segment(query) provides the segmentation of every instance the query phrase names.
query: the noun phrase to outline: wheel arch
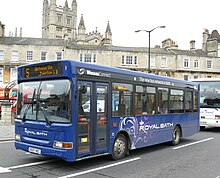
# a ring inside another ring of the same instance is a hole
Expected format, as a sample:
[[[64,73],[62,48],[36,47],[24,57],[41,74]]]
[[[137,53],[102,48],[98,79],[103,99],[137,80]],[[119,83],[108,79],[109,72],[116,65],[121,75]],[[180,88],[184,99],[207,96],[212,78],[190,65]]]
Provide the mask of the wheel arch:
[[[125,137],[127,141],[128,149],[129,150],[131,150],[131,142],[128,132],[124,131],[126,130],[123,130],[119,131],[116,135],[114,139],[116,139],[119,134],[123,134]]]
[[[180,136],[182,137],[183,136],[182,129],[182,128],[180,124],[176,124],[174,128],[177,127],[179,127],[180,131]]]

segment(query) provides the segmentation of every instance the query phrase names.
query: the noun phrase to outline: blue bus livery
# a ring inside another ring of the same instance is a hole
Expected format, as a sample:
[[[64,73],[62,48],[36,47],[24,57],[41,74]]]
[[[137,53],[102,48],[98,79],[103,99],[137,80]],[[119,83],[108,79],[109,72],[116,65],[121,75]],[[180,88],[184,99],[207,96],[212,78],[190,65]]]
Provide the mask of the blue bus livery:
[[[79,62],[72,60],[63,60],[38,63],[22,66],[18,68],[18,81],[19,87],[18,92],[17,113],[17,117],[15,121],[15,148],[36,154],[61,158],[71,162],[85,158],[98,155],[110,154],[113,159],[122,159],[130,150],[165,142],[169,142],[173,145],[177,145],[180,141],[181,137],[191,136],[199,131],[199,115],[198,110],[199,86],[195,83],[149,74],[116,68],[97,65]]]

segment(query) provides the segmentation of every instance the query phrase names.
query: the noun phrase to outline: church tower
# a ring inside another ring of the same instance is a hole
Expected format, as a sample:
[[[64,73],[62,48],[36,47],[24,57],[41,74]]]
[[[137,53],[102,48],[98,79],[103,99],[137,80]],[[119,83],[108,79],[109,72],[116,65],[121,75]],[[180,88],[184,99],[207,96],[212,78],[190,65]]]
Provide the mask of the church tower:
[[[68,36],[69,41],[70,40],[76,40],[76,34],[77,14],[77,5],[76,0],[72,0],[72,4],[70,9],[67,1],[69,0],[65,0],[64,6],[57,6],[56,1],[57,0],[50,0],[50,5],[48,1],[49,0],[43,0],[43,4],[42,25],[42,38],[61,39],[62,39]]]
[[[112,45],[112,33],[110,27],[109,20],[108,22],[104,36],[104,38],[102,40],[102,44],[107,45]]]

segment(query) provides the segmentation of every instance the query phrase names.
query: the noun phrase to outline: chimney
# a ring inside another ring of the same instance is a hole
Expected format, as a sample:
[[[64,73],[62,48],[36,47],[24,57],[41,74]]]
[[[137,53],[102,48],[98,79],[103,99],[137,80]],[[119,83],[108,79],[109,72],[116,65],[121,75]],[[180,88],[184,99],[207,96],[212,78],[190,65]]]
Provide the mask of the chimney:
[[[22,37],[22,28],[20,28],[20,35],[18,36]]]
[[[190,50],[195,50],[195,40],[191,40],[190,43]]]
[[[171,46],[171,39],[169,38],[163,41],[162,42],[162,48],[170,48]]]
[[[169,38],[163,41],[162,42],[162,48],[171,49],[178,49],[178,45],[172,40]]]
[[[202,50],[205,52],[207,52],[207,42],[209,35],[209,30],[208,29],[204,29],[203,36]]]
[[[17,37],[17,26],[15,29],[15,37]]]

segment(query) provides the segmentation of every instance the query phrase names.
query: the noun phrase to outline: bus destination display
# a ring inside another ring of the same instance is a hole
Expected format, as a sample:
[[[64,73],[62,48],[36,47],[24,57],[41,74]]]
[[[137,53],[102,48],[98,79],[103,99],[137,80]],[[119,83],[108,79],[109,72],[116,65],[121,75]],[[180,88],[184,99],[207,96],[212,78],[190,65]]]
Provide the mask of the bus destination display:
[[[54,63],[50,64],[36,65],[25,67],[22,69],[22,77],[25,78],[34,78],[38,77],[53,76],[62,75],[62,64],[60,63]]]

